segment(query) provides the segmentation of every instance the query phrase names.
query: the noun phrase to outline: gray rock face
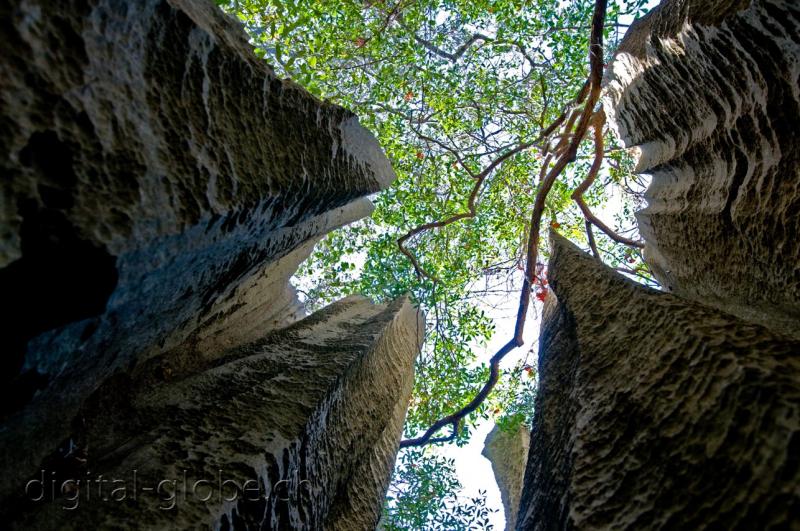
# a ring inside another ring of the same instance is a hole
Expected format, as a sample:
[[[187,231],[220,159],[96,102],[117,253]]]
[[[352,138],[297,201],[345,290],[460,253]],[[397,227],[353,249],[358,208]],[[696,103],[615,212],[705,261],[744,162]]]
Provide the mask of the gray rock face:
[[[800,435],[800,343],[711,307],[638,285],[604,266],[555,234],[548,276],[557,298],[549,296],[540,337],[539,365],[540,387],[517,529],[790,529],[800,521],[800,468],[798,462]]]
[[[500,491],[506,520],[506,531],[516,529],[516,522],[522,489],[530,442],[530,430],[521,424],[518,429],[512,433],[506,432],[495,426],[486,438],[482,454],[491,462],[494,475]]]
[[[113,379],[95,393],[81,412],[86,428],[75,436],[76,454],[86,447],[88,462],[81,465],[80,486],[55,499],[34,500],[55,481],[59,490],[64,480],[55,464],[43,467],[38,480],[28,486],[28,499],[23,499],[4,522],[20,529],[79,529],[124,527],[148,529],[233,528],[242,529],[367,529],[376,527],[391,472],[413,380],[413,365],[424,328],[417,311],[402,298],[389,306],[377,306],[360,297],[351,297],[251,344],[233,349],[202,367],[179,374],[168,359],[155,359],[140,370]]]
[[[638,171],[652,176],[647,208],[636,214],[646,243],[645,258],[668,293],[647,289],[621,277],[556,235],[548,274],[555,293],[546,304],[540,340],[540,383],[518,529],[796,529],[800,523],[800,304],[800,242],[800,147],[795,130],[800,114],[800,7],[797,2],[778,0],[666,0],[629,30],[606,77],[605,110],[622,141],[639,152]]]
[[[797,125],[800,115],[800,7],[794,0],[719,0],[713,1],[667,0],[629,30],[607,76],[606,110],[622,141],[640,152],[638,172],[652,174],[652,184],[646,194],[649,207],[638,213],[640,231],[646,242],[645,256],[663,286],[675,293],[709,304],[788,334],[798,335],[800,316],[800,222],[800,144],[797,140]]]
[[[251,344],[302,316],[293,291],[286,282],[320,237],[337,227],[367,215],[372,207],[365,196],[386,187],[395,175],[374,138],[348,110],[319,101],[293,83],[278,79],[268,65],[253,54],[243,30],[207,0],[81,1],[17,0],[0,4],[0,255],[2,384],[10,397],[2,405],[0,500],[15,494],[57,448],[83,430],[85,401],[122,373],[132,373],[166,358],[172,374],[194,374],[237,346]],[[386,428],[387,441],[396,438],[400,428]]]

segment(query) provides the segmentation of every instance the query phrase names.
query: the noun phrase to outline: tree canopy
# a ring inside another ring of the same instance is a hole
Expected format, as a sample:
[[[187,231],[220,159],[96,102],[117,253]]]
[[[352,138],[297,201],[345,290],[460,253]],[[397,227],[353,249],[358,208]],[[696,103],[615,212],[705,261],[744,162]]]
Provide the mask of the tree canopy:
[[[490,418],[511,430],[532,417],[535,374],[532,358],[523,357],[509,370],[477,362],[476,349],[490,340],[496,325],[481,301],[496,294],[523,292],[521,300],[538,305],[547,297],[546,247],[538,245],[549,226],[590,249],[604,262],[646,282],[652,282],[642,259],[632,214],[641,201],[642,185],[632,173],[632,160],[605,130],[597,80],[626,27],[622,22],[640,15],[646,0],[495,0],[227,0],[221,5],[243,22],[256,49],[277,71],[321,97],[353,110],[380,141],[399,177],[391,188],[377,195],[373,216],[328,235],[300,271],[306,304],[311,310],[351,293],[362,293],[382,302],[409,292],[427,315],[426,341],[416,367],[416,380],[405,428],[406,446],[445,440],[464,445],[477,423]],[[438,506],[456,486],[452,471],[442,459],[420,448],[401,452],[387,507],[387,527],[399,529],[467,529],[476,523],[459,519],[459,501]],[[600,220],[594,211],[602,211],[612,196],[618,206],[616,219]],[[592,37],[604,44],[593,56],[589,53]],[[482,512],[480,499],[468,504],[475,514]],[[479,401],[474,400],[492,379],[496,380]],[[442,430],[429,431],[443,419]]]

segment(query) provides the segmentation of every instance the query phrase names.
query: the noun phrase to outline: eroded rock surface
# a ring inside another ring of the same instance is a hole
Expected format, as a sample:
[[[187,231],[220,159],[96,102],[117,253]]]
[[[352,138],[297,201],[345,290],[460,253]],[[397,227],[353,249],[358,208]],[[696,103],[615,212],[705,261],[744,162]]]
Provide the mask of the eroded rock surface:
[[[495,426],[486,438],[482,455],[491,462],[494,475],[500,491],[506,522],[506,530],[510,531],[516,529],[516,523],[522,489],[530,442],[530,430],[522,424],[513,432],[504,431]]]
[[[800,149],[795,128],[800,116],[800,4],[781,0],[666,0],[629,30],[606,77],[605,111],[621,139],[639,153],[638,172],[652,175],[645,209],[636,214],[646,243],[645,258],[667,293],[645,288],[615,273],[555,234],[548,275],[554,292],[546,302],[539,347],[539,389],[518,529],[797,529],[800,522],[800,273],[800,172]]]
[[[800,148],[796,133],[800,114],[800,4],[793,0],[667,0],[631,28],[619,49],[607,79],[606,113],[623,141],[640,152],[638,172],[652,174],[652,183],[646,194],[648,207],[637,214],[640,231],[646,242],[645,257],[663,286],[675,293],[710,304],[788,334],[800,334],[800,238]]]
[[[555,234],[548,275],[557,298],[549,296],[540,337],[539,370],[540,383],[518,529],[791,529],[800,521],[800,451],[800,343],[719,310],[670,294],[646,288],[619,275]]]
[[[0,261],[2,384],[9,397],[3,404],[1,498],[16,490],[80,425],[78,412],[85,399],[113,374],[133,371],[146,362],[166,355],[175,371],[190,371],[209,363],[228,349],[253,341],[301,316],[287,280],[318,239],[334,228],[369,214],[371,206],[365,196],[387,186],[395,176],[373,136],[345,109],[319,101],[294,84],[277,78],[269,67],[254,55],[241,28],[207,0],[81,1],[17,0],[0,4]]]
[[[115,379],[96,392],[81,412],[86,428],[73,441],[78,448],[87,448],[80,489],[59,497],[37,501],[40,484],[31,484],[29,494],[3,522],[19,529],[79,529],[124,527],[147,529],[371,529],[377,524],[398,445],[413,380],[413,366],[424,327],[418,312],[403,298],[388,306],[378,306],[361,297],[350,297],[264,339],[226,352],[213,362],[184,373],[176,372],[167,358]],[[53,472],[45,467],[42,475],[47,490]],[[111,493],[124,485],[126,493]]]

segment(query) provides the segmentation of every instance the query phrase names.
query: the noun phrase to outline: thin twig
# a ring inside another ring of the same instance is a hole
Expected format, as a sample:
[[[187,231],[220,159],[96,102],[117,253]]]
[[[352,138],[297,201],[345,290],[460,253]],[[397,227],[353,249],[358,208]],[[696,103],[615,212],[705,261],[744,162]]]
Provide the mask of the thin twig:
[[[396,240],[400,250],[412,263],[418,275],[426,277],[432,280],[437,281],[435,276],[426,272],[422,267],[414,255],[404,245],[407,240],[420,233],[431,229],[440,228],[460,220],[474,217],[477,212],[477,198],[484,182],[497,166],[512,156],[534,145],[532,142],[527,142],[516,145],[517,146],[494,159],[483,171],[475,176],[475,183],[469,196],[467,204],[467,211],[455,214],[443,220],[436,221],[423,224],[412,229]]]
[[[549,138],[556,129],[563,123],[567,116],[567,111],[564,111],[553,123],[540,133],[534,141],[519,144],[514,148],[498,157],[478,174],[473,174],[455,150],[437,140],[415,131],[421,138],[435,143],[455,156],[459,163],[470,175],[476,181],[473,187],[468,200],[468,210],[451,216],[443,220],[422,224],[410,230],[398,239],[397,243],[401,253],[408,257],[419,277],[425,277],[437,282],[437,278],[424,270],[418,260],[405,246],[405,242],[412,237],[424,231],[442,227],[463,219],[474,218],[477,212],[477,198],[485,180],[499,164],[515,154],[538,144],[543,140]],[[584,85],[578,99],[584,98],[587,85]]]

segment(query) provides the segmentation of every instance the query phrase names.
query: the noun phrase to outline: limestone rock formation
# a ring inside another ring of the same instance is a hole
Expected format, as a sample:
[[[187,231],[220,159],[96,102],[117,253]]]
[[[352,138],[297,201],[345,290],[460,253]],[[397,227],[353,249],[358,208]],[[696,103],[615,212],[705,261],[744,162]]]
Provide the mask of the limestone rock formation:
[[[52,481],[60,491],[64,479],[45,467],[5,523],[20,529],[82,529],[124,526],[151,529],[197,528],[240,529],[373,529],[379,518],[412,386],[413,365],[424,327],[416,310],[402,298],[386,308],[359,297],[351,297],[251,344],[233,349],[191,372],[179,375],[165,371],[169,359],[147,364],[141,370],[115,378],[93,395],[81,412],[87,428],[74,439],[78,449],[88,446],[90,461],[78,476],[82,484],[53,500],[46,495]]]
[[[607,80],[606,111],[624,144],[639,151],[638,172],[652,175],[652,183],[645,195],[649,206],[637,214],[640,231],[646,242],[645,256],[662,285],[671,291],[791,334],[800,336],[800,267],[800,147],[797,138],[800,102],[800,4],[792,0],[667,0],[632,27],[620,46]]]
[[[638,171],[653,176],[645,196],[649,205],[636,215],[646,244],[644,257],[667,292],[650,290],[620,276],[555,235],[548,276],[555,293],[546,304],[539,349],[540,383],[518,529],[796,529],[800,523],[800,330],[800,254],[800,148],[795,129],[800,117],[800,5],[784,0],[666,0],[629,30],[606,77],[605,111],[621,139],[638,153]]]
[[[517,529],[790,529],[800,521],[800,466],[800,342],[783,337],[758,324],[749,323],[717,309],[636,284],[603,265],[561,237],[553,235],[549,279],[557,298],[548,297],[540,340],[539,363],[540,387]]]
[[[516,529],[516,522],[530,442],[530,431],[526,426],[521,424],[516,431],[509,433],[495,426],[486,438],[482,454],[491,462],[494,475],[500,491],[506,520],[506,530],[510,531]]]
[[[269,333],[303,316],[288,279],[319,239],[332,229],[367,215],[372,207],[366,196],[388,186],[395,174],[375,139],[348,110],[320,101],[290,81],[282,80],[252,52],[243,29],[208,0],[81,1],[17,0],[0,4],[0,263],[2,383],[8,397],[2,405],[0,500],[11,500],[45,463],[74,455],[76,440],[84,433],[89,450],[123,445],[99,463],[99,470],[122,471],[115,455],[146,461],[163,449],[191,465],[220,448],[234,448],[264,483],[296,469],[313,476],[322,465],[302,453],[351,440],[311,431],[313,427],[271,425],[275,463],[260,464],[246,417],[251,413],[253,429],[266,427],[272,414],[236,396],[260,388],[258,372],[233,373],[232,367],[255,367],[256,346]],[[410,377],[406,335],[399,336],[403,354],[390,369],[404,372],[368,381],[386,387],[388,377],[400,379],[376,398],[372,429],[381,435],[346,448],[356,456],[375,455],[357,465],[343,460],[313,487],[317,498],[347,473],[386,480],[405,409],[403,398]],[[103,411],[88,412],[89,402],[116,396],[108,387],[135,374],[158,374],[181,383],[129,388],[132,403],[110,400],[120,407],[106,420],[119,428],[104,439],[100,427],[86,425]],[[349,502],[325,501],[317,512],[276,516],[320,522],[327,506],[347,515],[348,504],[370,495],[363,517],[373,518],[376,487],[371,481],[337,489]],[[310,388],[287,407],[317,414],[340,407],[345,393],[325,395],[337,404],[319,405],[324,389],[309,375],[302,383]],[[321,360],[301,362],[290,344],[281,351],[258,352],[275,385],[287,383],[274,372],[281,354],[316,371]],[[183,437],[189,424],[236,431],[229,439],[170,441],[170,437]],[[179,396],[169,393],[186,393],[194,404],[162,412],[176,424],[159,424],[138,415],[155,410]],[[361,370],[361,350],[351,350],[338,361],[341,370]],[[142,433],[127,443],[120,437],[131,429],[119,424],[131,410]],[[348,411],[321,421],[320,429],[346,430]],[[203,418],[198,407],[214,408],[218,400],[225,406]],[[355,332],[342,324],[339,339],[354,338]],[[236,381],[253,389],[234,389]],[[334,340],[319,340],[320,350]],[[308,448],[290,446],[304,440]]]

